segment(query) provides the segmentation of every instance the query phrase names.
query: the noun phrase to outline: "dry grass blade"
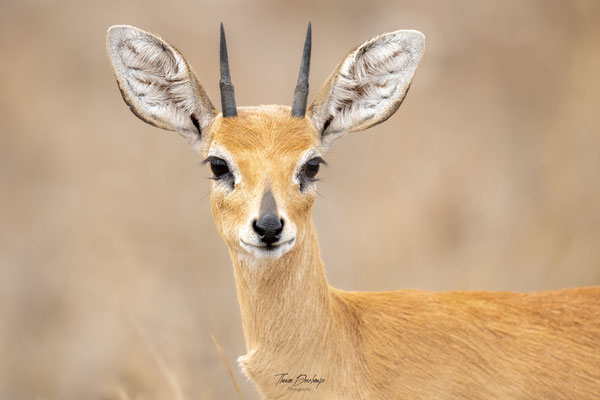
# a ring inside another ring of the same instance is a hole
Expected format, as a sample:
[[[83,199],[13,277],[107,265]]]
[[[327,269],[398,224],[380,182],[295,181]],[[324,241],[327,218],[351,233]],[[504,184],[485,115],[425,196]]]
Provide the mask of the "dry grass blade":
[[[218,342],[214,336],[215,335],[211,335],[211,337],[215,345],[225,364],[232,380],[237,392],[239,399],[242,400],[242,397],[240,389],[229,362],[223,350]]]
[[[143,341],[147,348],[158,369],[165,379],[174,394],[173,400],[184,400],[183,392],[175,375],[168,367],[164,359],[146,332],[138,321],[131,315],[129,315],[137,333]]]
[[[113,393],[116,397],[115,396],[115,400],[131,400],[131,399],[124,388],[121,386],[117,386],[113,388]]]

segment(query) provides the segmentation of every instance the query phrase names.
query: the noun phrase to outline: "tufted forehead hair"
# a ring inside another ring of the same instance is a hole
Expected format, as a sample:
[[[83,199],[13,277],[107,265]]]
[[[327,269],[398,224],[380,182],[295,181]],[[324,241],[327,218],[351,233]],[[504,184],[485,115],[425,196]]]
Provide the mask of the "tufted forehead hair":
[[[289,106],[273,105],[253,107],[238,107],[238,116],[234,118],[217,118],[211,128],[209,142],[205,152],[210,146],[217,145],[233,153],[239,155],[247,154],[252,155],[262,154],[282,157],[288,155],[295,154],[319,146],[318,135],[316,130],[309,120],[292,117]]]

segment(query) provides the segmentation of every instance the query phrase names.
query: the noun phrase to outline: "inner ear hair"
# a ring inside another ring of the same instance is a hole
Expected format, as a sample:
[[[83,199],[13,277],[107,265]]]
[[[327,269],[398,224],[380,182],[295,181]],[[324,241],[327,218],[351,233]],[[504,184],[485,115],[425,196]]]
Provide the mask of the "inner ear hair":
[[[321,135],[322,146],[326,149],[334,142],[346,133],[363,130],[382,122],[389,118],[398,108],[404,99],[424,51],[424,36],[418,31],[405,30],[383,34],[366,42],[348,54],[330,76],[322,87],[310,108],[309,116]]]
[[[214,120],[216,113],[214,107],[185,59],[178,50],[155,35],[131,26],[114,26],[109,29],[107,37],[107,51],[123,98],[134,114],[147,123],[165,129],[178,132],[194,146],[200,145],[201,134]]]

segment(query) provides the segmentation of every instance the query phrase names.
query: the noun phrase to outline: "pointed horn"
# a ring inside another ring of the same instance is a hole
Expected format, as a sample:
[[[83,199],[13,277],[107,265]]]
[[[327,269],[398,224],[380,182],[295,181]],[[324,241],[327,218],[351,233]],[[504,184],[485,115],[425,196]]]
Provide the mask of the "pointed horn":
[[[303,51],[300,70],[299,72],[297,84],[294,92],[294,96],[291,114],[295,117],[304,118],[306,113],[307,101],[309,86],[309,76],[311,52],[312,37],[311,28],[311,23],[309,22]]]
[[[221,22],[220,29],[220,72],[221,76],[219,84],[220,86],[222,110],[222,114],[224,118],[237,116],[237,109],[236,105],[234,87],[231,81],[228,59],[226,40],[223,24]]]

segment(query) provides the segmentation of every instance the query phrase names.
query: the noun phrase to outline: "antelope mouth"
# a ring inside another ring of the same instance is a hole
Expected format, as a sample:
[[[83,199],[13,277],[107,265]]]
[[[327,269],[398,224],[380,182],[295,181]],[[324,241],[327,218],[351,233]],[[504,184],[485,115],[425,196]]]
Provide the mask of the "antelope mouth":
[[[279,243],[271,244],[254,245],[246,242],[242,239],[240,239],[240,244],[243,249],[254,257],[264,259],[275,259],[279,258],[292,249],[295,243],[295,238]]]

